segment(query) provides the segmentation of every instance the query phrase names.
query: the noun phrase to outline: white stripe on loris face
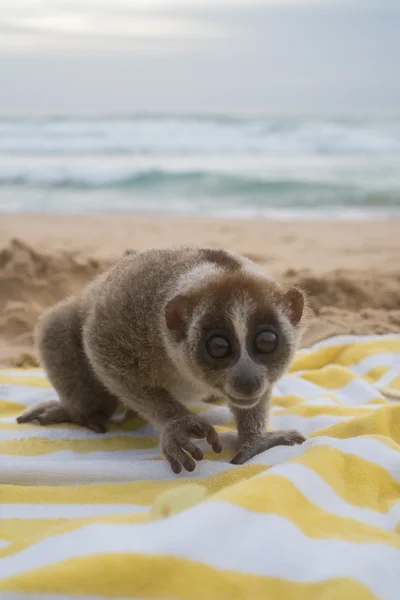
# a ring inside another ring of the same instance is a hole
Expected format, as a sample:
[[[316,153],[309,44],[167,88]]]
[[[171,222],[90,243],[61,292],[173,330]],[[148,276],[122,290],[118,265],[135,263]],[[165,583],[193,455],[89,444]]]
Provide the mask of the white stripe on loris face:
[[[243,266],[244,270],[249,274],[263,277],[266,279],[271,280],[271,277],[269,273],[261,266],[246,257],[241,257],[241,259]]]
[[[222,269],[214,264],[207,262],[203,262],[183,274],[179,279],[177,285],[177,293],[182,292],[193,285],[198,283],[208,277],[213,276],[219,273],[222,273]]]
[[[246,346],[246,342],[248,330],[248,323],[250,315],[254,309],[254,302],[248,297],[244,296],[240,299],[236,300],[230,312],[230,316],[236,334],[240,344],[241,356],[247,354]]]

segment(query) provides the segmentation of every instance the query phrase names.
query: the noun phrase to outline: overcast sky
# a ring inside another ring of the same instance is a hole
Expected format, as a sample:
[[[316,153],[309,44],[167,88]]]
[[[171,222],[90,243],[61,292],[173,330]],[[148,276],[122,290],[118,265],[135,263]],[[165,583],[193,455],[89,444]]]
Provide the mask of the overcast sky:
[[[400,109],[400,0],[48,0],[0,0],[0,113],[111,113],[145,111],[160,112],[371,112],[378,113]]]

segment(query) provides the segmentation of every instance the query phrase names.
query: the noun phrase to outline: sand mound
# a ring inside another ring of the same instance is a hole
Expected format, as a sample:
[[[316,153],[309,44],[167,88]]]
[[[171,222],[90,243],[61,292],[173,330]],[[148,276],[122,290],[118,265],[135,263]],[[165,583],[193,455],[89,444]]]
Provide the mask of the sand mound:
[[[40,315],[45,309],[69,295],[77,292],[92,278],[107,268],[112,261],[94,259],[78,251],[60,251],[50,254],[42,253],[18,239],[13,239],[0,252],[0,363],[28,366],[36,362],[33,350],[33,331]],[[305,339],[306,343],[334,334],[351,333],[367,334],[400,331],[400,271],[388,273],[337,270],[319,276],[308,270],[295,271],[290,270],[283,274],[283,281],[299,285],[307,291],[310,297],[310,304],[315,316],[311,320]]]
[[[29,350],[33,348],[33,330],[43,310],[69,295],[77,292],[90,279],[104,270],[109,265],[91,258],[81,258],[76,252],[62,252],[52,255],[42,254],[18,239],[13,239],[0,253],[0,338],[1,346],[0,361],[5,362],[21,362],[27,365],[35,360],[30,358]],[[25,349],[25,356],[21,352]]]
[[[352,334],[361,335],[380,334],[400,332],[400,271],[392,272],[349,270],[338,269],[321,275],[316,275],[308,270],[295,271],[290,269],[284,273],[283,278],[286,282],[299,286],[307,292],[311,311],[311,317],[306,331],[303,337],[303,345],[308,345],[330,336]]]
[[[289,270],[284,275],[285,279],[299,285],[307,291],[316,312],[328,306],[355,311],[366,309],[377,309],[394,310],[400,308],[400,271],[382,274],[375,272],[336,270],[322,276],[315,276],[308,270],[297,271]]]

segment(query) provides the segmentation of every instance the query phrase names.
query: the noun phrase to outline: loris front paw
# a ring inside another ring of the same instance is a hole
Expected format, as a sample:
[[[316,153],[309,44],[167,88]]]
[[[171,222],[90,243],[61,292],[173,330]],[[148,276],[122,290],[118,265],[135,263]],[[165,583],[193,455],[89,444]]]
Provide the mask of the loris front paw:
[[[177,474],[181,472],[182,467],[191,472],[195,469],[195,463],[189,455],[198,461],[203,459],[203,451],[191,442],[191,438],[206,439],[214,451],[218,453],[222,451],[222,447],[215,429],[195,415],[188,415],[166,425],[161,434],[161,444],[162,450],[173,471]]]
[[[301,444],[307,439],[296,430],[280,430],[282,431],[268,432],[262,435],[255,436],[240,445],[238,454],[231,460],[231,464],[235,464],[239,465],[244,463],[259,454],[275,446],[282,445],[290,446],[292,445]]]

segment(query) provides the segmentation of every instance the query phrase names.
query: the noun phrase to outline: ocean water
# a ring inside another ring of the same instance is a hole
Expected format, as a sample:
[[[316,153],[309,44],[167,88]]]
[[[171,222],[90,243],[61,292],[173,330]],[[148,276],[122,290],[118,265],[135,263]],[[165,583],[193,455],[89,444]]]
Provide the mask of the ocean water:
[[[137,212],[249,218],[377,218],[400,217],[400,116],[380,118],[337,118],[193,116],[157,116],[134,115],[122,117],[80,118],[53,117],[0,119],[0,212],[90,213],[97,212]]]

